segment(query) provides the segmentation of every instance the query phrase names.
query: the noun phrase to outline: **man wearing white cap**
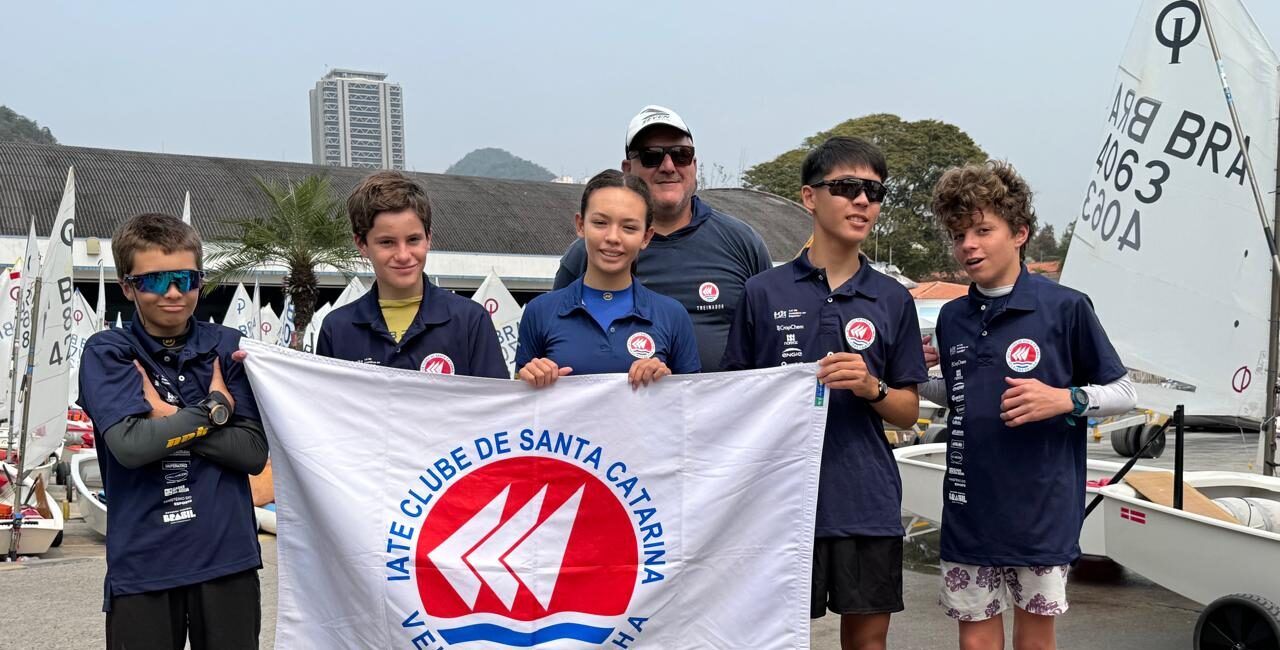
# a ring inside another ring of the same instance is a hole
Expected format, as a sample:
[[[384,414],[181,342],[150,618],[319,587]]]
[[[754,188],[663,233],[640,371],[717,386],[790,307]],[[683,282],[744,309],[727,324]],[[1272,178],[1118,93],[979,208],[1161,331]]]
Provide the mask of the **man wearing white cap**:
[[[748,278],[773,266],[766,246],[759,234],[741,220],[711,208],[696,197],[697,163],[691,130],[673,110],[650,104],[631,120],[626,135],[622,171],[642,178],[649,185],[654,203],[653,227],[656,233],[637,259],[634,277],[648,289],[678,300],[686,308],[693,321],[703,371],[718,371],[735,308]],[[554,288],[565,287],[586,271],[585,241],[579,238],[563,255]]]

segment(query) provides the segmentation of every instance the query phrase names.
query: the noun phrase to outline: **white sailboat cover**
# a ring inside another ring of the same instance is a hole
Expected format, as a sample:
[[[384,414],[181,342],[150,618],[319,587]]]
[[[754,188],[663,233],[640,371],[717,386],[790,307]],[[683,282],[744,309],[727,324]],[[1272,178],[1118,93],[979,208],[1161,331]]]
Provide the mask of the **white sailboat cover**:
[[[35,350],[32,380],[24,430],[27,437],[26,458],[38,461],[45,459],[62,444],[67,424],[67,398],[70,390],[71,360],[75,332],[74,309],[75,290],[72,280],[72,245],[74,240],[75,194],[74,169],[69,172],[58,214],[54,222],[39,274],[42,282],[34,339]]]
[[[17,298],[10,346],[6,351],[10,356],[10,371],[4,387],[8,420],[12,429],[22,411],[22,401],[19,391],[32,339],[32,311],[34,296],[34,280],[40,269],[40,258],[34,224],[32,221],[24,254],[20,264],[21,268],[20,277],[16,280],[19,290]]]
[[[72,335],[67,339],[67,346],[70,363],[70,372],[68,406],[75,406],[78,396],[78,378],[82,353],[89,337],[100,329],[99,323],[93,311],[80,291],[76,289],[73,307],[73,315],[74,327]]]
[[[221,325],[239,330],[245,336],[253,337],[258,325],[257,315],[253,311],[253,302],[243,283],[238,283]]]
[[[549,389],[533,390],[519,382],[412,372],[321,358],[245,340],[247,370],[270,441],[277,501],[279,592],[275,645],[281,648],[448,648],[462,650],[506,648],[676,650],[730,649],[793,650],[810,647],[809,600],[816,493],[827,407],[824,390],[814,382],[815,364],[801,364],[743,372],[676,375],[636,392],[622,374],[565,377]]]
[[[1141,6],[1106,106],[1098,107],[1104,128],[1087,183],[1061,281],[1091,295],[1101,321],[1127,366],[1193,387],[1139,383],[1139,405],[1168,413],[1177,404],[1186,404],[1188,414],[1261,417],[1264,408],[1271,258],[1245,166],[1240,138],[1235,135],[1201,7],[1206,6],[1245,137],[1251,144],[1247,151],[1265,197],[1266,222],[1273,222],[1278,116],[1280,112],[1280,62],[1240,0],[1209,0],[1202,3],[1147,0]]]
[[[491,270],[471,299],[482,305],[490,315],[497,333],[509,374],[514,375],[515,354],[517,349],[519,325],[523,310],[495,271]]]

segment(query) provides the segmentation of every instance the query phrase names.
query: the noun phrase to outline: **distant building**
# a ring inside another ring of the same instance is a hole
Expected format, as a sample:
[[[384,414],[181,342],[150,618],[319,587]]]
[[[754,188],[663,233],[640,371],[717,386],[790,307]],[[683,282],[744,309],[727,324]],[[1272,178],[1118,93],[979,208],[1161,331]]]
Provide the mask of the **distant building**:
[[[403,103],[401,85],[385,81],[387,74],[333,68],[310,91],[311,136],[313,163],[319,165],[379,169],[387,168],[401,170],[405,168]]]
[[[553,183],[568,184],[585,184],[575,179],[573,176],[566,175],[562,175],[564,176],[559,176],[549,181]]]

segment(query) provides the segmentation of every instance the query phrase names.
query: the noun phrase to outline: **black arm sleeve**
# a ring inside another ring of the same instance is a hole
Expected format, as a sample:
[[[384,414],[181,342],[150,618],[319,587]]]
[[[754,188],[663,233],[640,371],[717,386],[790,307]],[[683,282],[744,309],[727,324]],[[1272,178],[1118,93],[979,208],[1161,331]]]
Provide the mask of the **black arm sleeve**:
[[[166,417],[153,419],[137,416],[127,416],[103,433],[111,452],[124,467],[134,469],[159,460],[177,451],[191,446],[209,432],[209,420],[205,411],[198,407],[188,407]],[[205,427],[205,434],[200,433],[201,427]]]
[[[246,417],[234,416],[223,426],[210,435],[199,439],[191,446],[191,451],[231,470],[251,475],[260,473],[265,466],[268,456],[268,442],[262,426],[258,421]]]

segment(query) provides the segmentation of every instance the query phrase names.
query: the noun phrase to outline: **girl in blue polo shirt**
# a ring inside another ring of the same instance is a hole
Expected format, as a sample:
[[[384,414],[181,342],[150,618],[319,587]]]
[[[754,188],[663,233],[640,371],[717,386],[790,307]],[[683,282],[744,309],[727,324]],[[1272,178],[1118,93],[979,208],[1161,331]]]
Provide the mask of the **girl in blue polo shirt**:
[[[941,551],[943,581],[940,601],[949,616],[958,620],[961,649],[1004,649],[1002,612],[1014,606],[1014,648],[1054,647],[1054,618],[1067,610],[1066,585],[1069,565],[1080,556],[1078,539],[1083,521],[1086,456],[1086,417],[1123,413],[1135,405],[1135,392],[1086,295],[1028,272],[1021,259],[1036,223],[1028,185],[1009,164],[992,162],[947,170],[933,191],[933,210],[953,239],[953,254],[972,281],[968,295],[943,306],[935,330],[936,352],[926,351],[927,361],[940,361],[944,377],[921,388],[926,399],[947,401],[951,413],[943,504]]]
[[[691,321],[682,304],[646,289],[632,278],[634,261],[653,235],[653,204],[647,185],[641,179],[608,169],[592,178],[586,186],[575,222],[577,235],[584,240],[587,258],[586,274],[569,285],[536,298],[526,306],[520,326],[516,363],[519,378],[536,387],[548,386],[567,374],[628,373],[632,386],[646,385],[670,374],[699,373],[701,366]]]

